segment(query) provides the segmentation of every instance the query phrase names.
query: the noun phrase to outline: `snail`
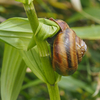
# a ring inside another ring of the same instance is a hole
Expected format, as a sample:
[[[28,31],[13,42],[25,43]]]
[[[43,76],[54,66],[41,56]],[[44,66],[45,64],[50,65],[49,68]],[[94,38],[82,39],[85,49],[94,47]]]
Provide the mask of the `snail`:
[[[54,40],[53,44],[53,48],[52,63],[53,69],[59,74],[65,76],[73,74],[77,69],[78,67],[78,63],[80,63],[84,54],[86,51],[87,47],[84,41],[79,38],[73,30],[69,27],[67,23],[61,20],[55,20],[52,18],[49,19],[55,22],[60,26],[60,30],[57,34]]]

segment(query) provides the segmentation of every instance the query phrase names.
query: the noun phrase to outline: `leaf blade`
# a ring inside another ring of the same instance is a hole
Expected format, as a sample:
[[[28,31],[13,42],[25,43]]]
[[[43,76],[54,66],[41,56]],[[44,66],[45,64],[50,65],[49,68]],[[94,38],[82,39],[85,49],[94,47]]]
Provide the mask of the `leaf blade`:
[[[33,33],[30,26],[29,22],[27,18],[19,18],[15,17],[17,18],[12,18],[7,20],[4,22],[0,24],[0,39],[6,43],[12,45],[10,46],[14,46],[16,48],[20,49],[27,50],[27,48],[29,44],[31,39],[32,39],[32,42],[35,46],[35,41],[32,37]],[[39,18],[39,20],[40,24],[38,29],[37,32],[39,32],[35,34],[39,39],[44,40],[48,38],[49,37],[50,37],[54,36],[59,29],[59,26],[54,22],[50,20],[42,18]]]
[[[34,46],[33,48],[27,51],[21,50],[20,49],[20,54],[25,62],[26,64],[36,76],[44,82],[47,83],[46,77],[44,76],[44,72],[42,68],[43,66],[42,65],[38,51],[37,46]]]
[[[95,26],[82,27],[74,27],[72,28],[80,38],[84,39],[88,39],[93,40],[100,39],[100,25],[93,25]]]
[[[5,45],[5,48],[4,55],[2,68],[1,79],[1,92],[2,100],[16,100],[17,97],[20,91],[21,87],[24,77],[26,70],[26,66],[19,54],[18,52],[19,51],[14,48],[8,45]]]

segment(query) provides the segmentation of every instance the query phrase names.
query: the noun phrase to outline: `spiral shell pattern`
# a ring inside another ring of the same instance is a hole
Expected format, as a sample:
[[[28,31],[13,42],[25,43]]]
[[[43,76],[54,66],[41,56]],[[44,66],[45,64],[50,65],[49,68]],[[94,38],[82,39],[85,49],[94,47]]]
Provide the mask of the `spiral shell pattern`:
[[[64,21],[60,20],[54,20],[60,27],[61,28],[60,32],[59,32],[54,40],[53,47],[53,61],[52,59],[53,68],[56,72],[64,76],[70,75],[74,73],[77,69],[78,67],[78,63],[81,62],[83,56],[87,48],[87,47],[84,41],[80,39],[72,29],[70,29],[68,25]]]

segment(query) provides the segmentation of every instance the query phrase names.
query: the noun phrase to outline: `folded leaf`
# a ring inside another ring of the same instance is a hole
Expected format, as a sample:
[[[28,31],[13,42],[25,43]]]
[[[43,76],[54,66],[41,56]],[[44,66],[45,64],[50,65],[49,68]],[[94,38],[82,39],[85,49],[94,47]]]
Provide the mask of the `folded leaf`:
[[[20,49],[27,50],[27,48],[29,44],[32,37],[32,33],[33,35],[28,19],[26,18],[11,18],[0,24],[0,39],[8,44],[10,44],[10,45],[15,47],[16,48]],[[40,32],[36,33],[35,34],[39,39],[43,39],[44,40],[55,35],[59,29],[58,25],[54,22],[46,19],[41,18],[39,19],[40,25],[40,29],[39,27],[38,29],[40,30],[36,30]],[[94,25],[96,26],[80,27],[72,28],[76,33],[78,36],[84,39],[91,39],[93,40],[100,39],[100,25]],[[35,41],[33,39],[33,41],[35,45]],[[43,26],[43,29],[41,29],[42,28]]]
[[[21,88],[23,80],[24,80],[24,78],[26,70],[26,66],[24,62],[20,56],[18,50],[6,44],[5,47],[3,62],[1,76],[1,96],[2,100],[16,100]]]
[[[0,24],[0,39],[8,44],[10,44],[10,45],[15,47],[16,48],[20,49],[27,50],[27,48],[31,39],[33,34],[28,20],[27,18],[11,18]],[[50,20],[42,18],[39,19],[40,24],[35,34],[39,39],[44,40],[55,35],[59,30],[59,26],[54,22]],[[34,40],[31,42],[34,42],[33,44],[35,44],[35,42]]]

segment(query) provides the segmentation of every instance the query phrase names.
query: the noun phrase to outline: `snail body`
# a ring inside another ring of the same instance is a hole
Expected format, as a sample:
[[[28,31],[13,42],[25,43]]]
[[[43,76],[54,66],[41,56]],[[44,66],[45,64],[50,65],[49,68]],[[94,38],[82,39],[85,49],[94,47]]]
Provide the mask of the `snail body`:
[[[87,48],[87,47],[84,41],[80,39],[72,29],[70,29],[70,28],[64,21],[60,20],[56,20],[50,19],[56,22],[60,27],[61,29],[54,40],[53,45],[53,54],[52,61],[53,69],[58,73],[64,76],[70,75],[74,73],[77,69],[78,67],[78,63],[81,62],[83,56]]]

